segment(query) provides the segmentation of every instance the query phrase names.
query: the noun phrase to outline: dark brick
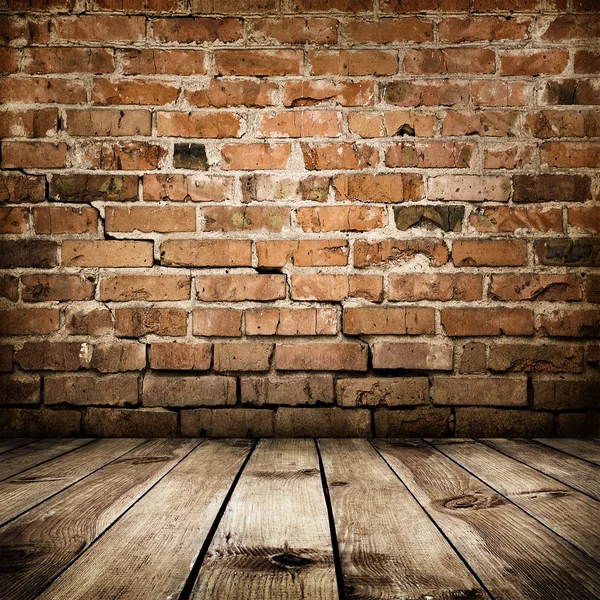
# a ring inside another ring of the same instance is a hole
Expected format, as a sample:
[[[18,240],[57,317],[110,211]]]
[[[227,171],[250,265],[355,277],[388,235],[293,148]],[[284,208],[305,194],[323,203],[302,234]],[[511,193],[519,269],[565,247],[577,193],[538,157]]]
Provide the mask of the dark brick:
[[[208,161],[204,145],[200,144],[180,143],[175,144],[173,162],[174,167],[179,168],[201,170],[208,171]]]
[[[0,404],[5,405],[36,404],[40,402],[40,377],[36,375],[2,375],[0,378]]]
[[[433,229],[438,228],[446,232],[453,231],[457,232],[462,230],[462,222],[464,215],[465,207],[461,205],[448,205],[421,206],[394,207],[395,218],[395,222],[398,229],[404,231],[414,227],[424,227],[428,229]]]
[[[57,243],[52,241],[44,240],[2,240],[0,243],[0,268],[30,267],[39,268],[50,268],[57,265]]]
[[[515,175],[513,179],[514,190],[513,195],[513,201],[518,203],[523,202],[583,202],[591,199],[591,179],[588,175],[554,174],[542,174],[540,175]]]
[[[374,414],[375,437],[419,437],[423,436],[434,437],[446,437],[449,433],[449,422],[451,414],[451,408],[424,406],[412,409],[402,410],[390,410],[384,409],[376,410]]]
[[[54,175],[50,182],[50,198],[62,202],[85,202],[89,203],[95,201],[133,201],[138,199],[138,175],[132,175],[121,176],[115,175],[98,175],[77,174],[73,175]]]
[[[566,79],[558,81],[550,81],[546,84],[545,95],[545,100],[548,104],[555,105],[595,105],[600,104],[600,90],[594,84],[593,80],[579,79]]]
[[[596,378],[593,380],[571,380],[567,379],[547,380],[533,381],[534,400],[534,409],[561,410],[599,409],[600,405],[600,379]]]
[[[84,434],[102,437],[140,437],[144,438],[173,437],[177,436],[177,413],[161,409],[136,409],[102,408],[89,407],[86,411],[84,419]]]
[[[0,436],[5,437],[73,437],[80,435],[81,413],[73,410],[60,410],[13,408],[0,408]]]
[[[589,238],[585,239],[544,239],[535,241],[535,251],[540,264],[551,266],[600,266],[600,239]]]

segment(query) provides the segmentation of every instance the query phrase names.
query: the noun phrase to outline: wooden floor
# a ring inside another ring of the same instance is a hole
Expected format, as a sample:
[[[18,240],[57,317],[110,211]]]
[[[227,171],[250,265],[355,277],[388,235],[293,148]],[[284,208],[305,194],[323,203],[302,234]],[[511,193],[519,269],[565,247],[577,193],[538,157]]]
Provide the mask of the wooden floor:
[[[327,599],[468,600],[489,598],[511,600],[586,600],[600,597],[600,440],[366,440],[362,439],[168,440],[101,439],[59,440],[0,439],[0,599],[13,600],[40,598],[45,600],[164,599],[264,600]]]

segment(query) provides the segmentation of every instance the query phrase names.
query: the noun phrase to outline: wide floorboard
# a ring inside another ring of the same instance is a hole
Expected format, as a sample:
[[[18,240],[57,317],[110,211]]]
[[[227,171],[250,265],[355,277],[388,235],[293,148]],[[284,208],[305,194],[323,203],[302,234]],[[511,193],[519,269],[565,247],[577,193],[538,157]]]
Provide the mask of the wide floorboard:
[[[456,440],[274,439],[252,440],[154,439],[17,440],[0,439],[0,600],[157,600],[228,600],[547,600],[600,600],[600,444],[593,440]]]

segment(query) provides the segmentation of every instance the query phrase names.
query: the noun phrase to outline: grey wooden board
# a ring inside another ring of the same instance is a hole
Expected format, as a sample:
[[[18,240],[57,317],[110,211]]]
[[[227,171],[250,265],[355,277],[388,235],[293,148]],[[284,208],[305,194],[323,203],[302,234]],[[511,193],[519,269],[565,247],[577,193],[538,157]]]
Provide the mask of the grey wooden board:
[[[579,458],[592,462],[597,465],[600,465],[600,444],[597,440],[586,439],[548,438],[540,438],[534,440],[538,442]]]
[[[550,599],[573,600],[600,598],[600,575],[598,563],[554,533],[428,444],[422,441],[398,441],[374,440],[375,445],[405,484],[471,567],[495,600],[546,600]]]
[[[28,600],[34,598],[43,590],[125,511],[198,444],[198,441],[172,439],[149,441],[27,512],[0,529],[0,551],[4,556],[0,573],[0,600]],[[9,548],[11,552],[2,551]]]
[[[600,467],[566,454],[562,452],[527,439],[510,440],[506,439],[485,439],[481,441],[509,456],[537,469],[561,482],[587,494],[600,501]]]
[[[203,443],[185,458],[116,523],[78,560],[40,596],[40,600],[79,600],[120,598],[118,600],[178,598],[186,580],[235,477],[252,446],[250,441],[209,440]]]
[[[538,471],[504,455],[489,447],[475,441],[465,441],[461,443],[446,443],[437,440],[434,444],[436,448],[468,470],[492,488],[507,498],[562,537],[575,545],[596,560],[600,560],[600,503],[593,499],[543,474]],[[599,530],[590,527],[590,523],[597,523]]]
[[[73,450],[85,445],[93,441],[92,439],[43,439],[15,449],[4,455],[0,461],[0,480],[3,480]]]
[[[456,598],[483,599],[489,597],[422,508],[366,439],[347,439],[343,440],[321,439],[318,443],[327,479],[336,531],[347,598],[377,598],[383,600],[406,598]]]
[[[283,599],[288,600],[338,600],[338,594],[330,530],[326,505],[320,477],[318,457],[314,441],[310,439],[272,439],[261,441],[244,469],[202,564],[191,595],[192,599],[215,600]]]
[[[38,440],[35,438],[2,438],[0,441],[0,453],[4,453],[20,447],[31,443]]]

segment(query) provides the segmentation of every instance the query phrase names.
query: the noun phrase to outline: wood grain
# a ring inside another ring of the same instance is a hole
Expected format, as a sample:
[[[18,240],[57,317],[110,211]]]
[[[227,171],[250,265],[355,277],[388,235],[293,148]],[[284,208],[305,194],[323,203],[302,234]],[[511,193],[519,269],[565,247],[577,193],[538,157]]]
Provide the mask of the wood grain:
[[[441,441],[432,442],[436,448],[479,478],[496,491],[509,499],[529,514],[597,560],[600,560],[600,538],[597,531],[590,528],[590,523],[600,523],[600,503],[581,493],[545,475],[478,442],[465,440],[461,443],[445,443]]]
[[[209,440],[202,444],[186,457],[128,512],[99,540],[40,596],[40,600],[77,600],[118,598],[122,600],[145,598],[178,598],[194,563],[231,485],[252,446],[250,441]]]
[[[270,439],[259,443],[242,474],[209,548],[191,595],[196,600],[286,599],[337,600],[338,595],[331,538],[327,510],[321,483],[317,451],[313,439]]]
[[[3,480],[73,450],[83,446],[93,441],[92,439],[43,439],[15,449],[3,456],[0,462],[0,480]]]
[[[347,598],[377,598],[382,600],[404,598],[458,598],[481,599],[489,597],[424,511],[368,441],[363,439],[341,440],[323,439],[318,442],[329,489]]]
[[[558,536],[431,446],[421,441],[396,441],[374,440],[374,444],[424,508],[475,572],[495,600],[547,600],[554,597],[563,600],[576,600],[598,598],[600,593],[600,579],[598,575],[598,564],[588,556]]]
[[[597,465],[600,465],[600,444],[597,440],[585,439],[548,438],[540,438],[534,440],[538,442],[579,458],[592,462]]]
[[[2,438],[0,441],[0,453],[4,453],[20,447],[31,443],[37,441],[36,438]]]
[[[561,482],[587,494],[600,501],[600,468],[597,466],[568,455],[559,451],[526,439],[511,440],[505,439],[486,439],[482,442],[554,478]]]
[[[170,439],[150,441],[143,444],[19,517],[0,529],[0,560],[3,567],[0,571],[0,600],[30,600],[41,592],[126,510],[199,443],[198,441]]]

